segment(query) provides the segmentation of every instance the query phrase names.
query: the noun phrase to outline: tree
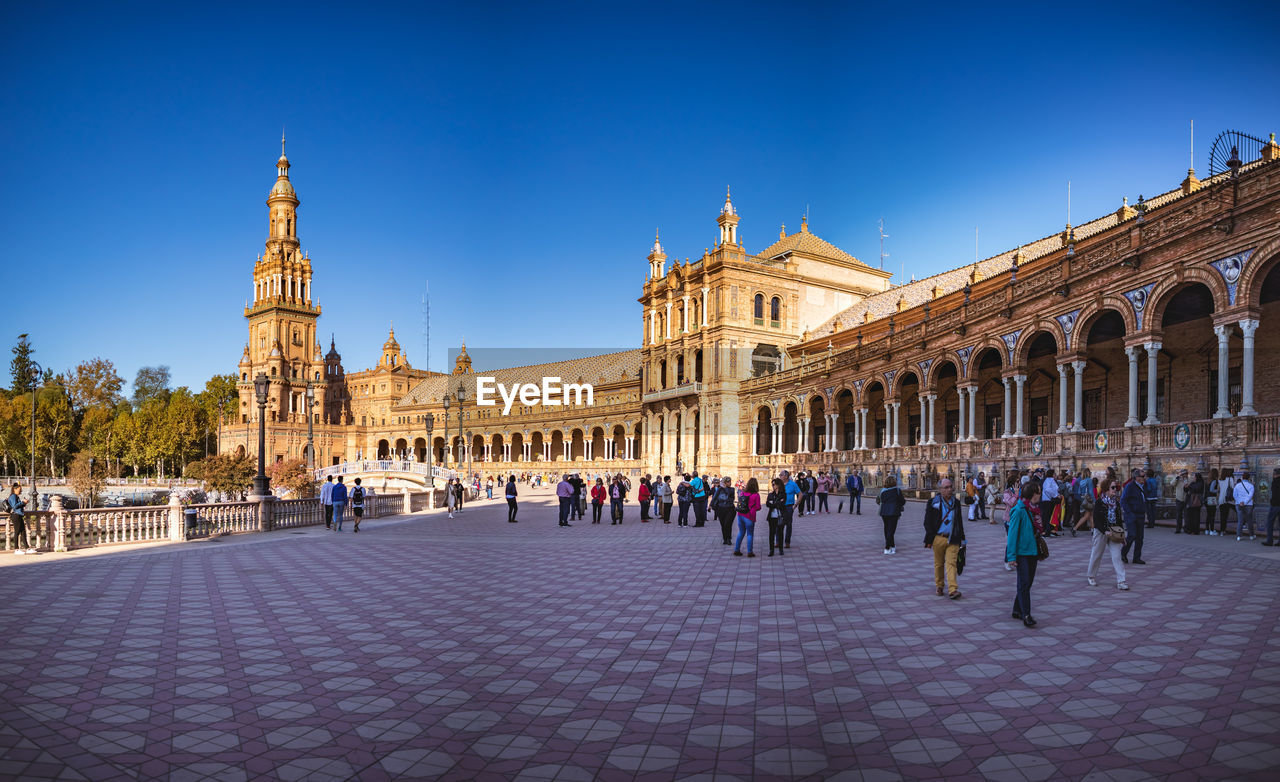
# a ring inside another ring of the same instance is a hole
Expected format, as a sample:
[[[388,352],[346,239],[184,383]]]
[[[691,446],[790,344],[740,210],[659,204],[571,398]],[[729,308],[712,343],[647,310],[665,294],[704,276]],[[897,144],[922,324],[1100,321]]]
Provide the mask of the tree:
[[[100,462],[96,464],[90,469],[90,454],[83,451],[74,456],[69,472],[69,480],[74,492],[91,505],[95,506],[100,504],[99,497],[104,486],[104,471],[105,465]]]
[[[13,357],[11,361],[12,393],[19,394],[30,390],[31,386],[30,370],[33,363],[31,357],[35,350],[31,345],[28,335],[24,333],[18,336],[18,342],[12,349]]]
[[[316,482],[312,473],[302,459],[290,459],[275,462],[269,465],[266,471],[271,483],[272,488],[281,490],[285,495],[290,495],[294,498],[307,498],[316,496]]]
[[[21,394],[8,398],[0,399],[0,458],[3,462],[3,474],[8,475],[25,472],[29,464],[30,432],[30,396]]]
[[[241,497],[251,488],[253,479],[256,473],[255,461],[247,455],[225,454],[216,454],[188,465],[186,472],[187,476],[203,482],[208,489],[214,490],[226,495]]]
[[[81,411],[93,405],[113,407],[122,399],[121,392],[124,382],[116,371],[112,361],[100,358],[94,358],[80,363],[70,374],[67,384],[75,408]]]
[[[196,395],[204,410],[207,429],[217,434],[220,415],[229,416],[234,420],[238,407],[239,394],[236,384],[236,376],[231,374],[215,375],[206,382],[204,390]],[[215,449],[220,448],[220,443]]]
[[[57,476],[70,461],[75,417],[69,397],[62,389],[56,386],[51,386],[37,391],[36,434],[36,447],[41,459],[47,458],[50,477]]]
[[[169,394],[170,372],[168,365],[161,365],[153,367],[143,367],[139,369],[134,382],[133,403],[135,408],[139,408],[146,402],[153,399],[166,400]]]

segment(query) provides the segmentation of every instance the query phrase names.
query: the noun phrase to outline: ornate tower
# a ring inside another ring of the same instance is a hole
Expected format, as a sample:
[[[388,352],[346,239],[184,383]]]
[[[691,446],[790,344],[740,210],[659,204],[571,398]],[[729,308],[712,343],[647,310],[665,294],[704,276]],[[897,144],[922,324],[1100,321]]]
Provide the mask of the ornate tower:
[[[244,312],[249,328],[249,341],[240,365],[241,420],[255,420],[258,412],[251,381],[258,372],[265,372],[272,381],[266,413],[268,422],[306,423],[306,386],[309,378],[316,387],[313,412],[319,420],[325,408],[326,368],[316,333],[317,319],[322,309],[313,302],[311,294],[312,268],[309,258],[301,251],[297,233],[297,209],[300,204],[289,178],[290,163],[285,153],[285,140],[282,135],[282,153],[277,162],[277,179],[267,198],[269,229],[263,254],[256,261],[253,273],[253,303]]]
[[[729,188],[726,187],[726,200],[717,221],[720,228],[720,235],[718,245],[740,245],[737,229],[739,218],[732,203]]]
[[[666,255],[660,242],[658,233],[655,229],[655,240],[648,258],[650,265],[650,279],[655,280],[659,279],[664,275]]]

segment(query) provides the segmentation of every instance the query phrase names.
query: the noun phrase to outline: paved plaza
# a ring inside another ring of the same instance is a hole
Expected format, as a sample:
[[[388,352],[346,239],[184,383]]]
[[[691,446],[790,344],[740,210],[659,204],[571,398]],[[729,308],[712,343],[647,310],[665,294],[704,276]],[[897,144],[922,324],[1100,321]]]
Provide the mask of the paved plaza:
[[[1105,569],[1100,587],[1085,586],[1086,538],[1055,540],[1033,590],[1038,629],[1010,619],[1014,577],[1000,566],[1003,527],[973,522],[961,601],[935,597],[916,504],[902,521],[897,556],[882,555],[879,519],[872,515],[798,518],[794,548],[784,557],[733,558],[715,530],[639,523],[632,503],[626,525],[556,527],[548,492],[528,492],[519,524],[509,525],[502,502],[477,503],[453,521],[440,512],[367,522],[359,535],[311,528],[131,552],[33,557],[0,568],[0,777],[12,779],[492,779],[496,780],[831,779],[1274,779],[1280,756],[1280,556],[1257,545],[1149,531],[1145,567],[1130,566],[1131,592],[1118,592]]]

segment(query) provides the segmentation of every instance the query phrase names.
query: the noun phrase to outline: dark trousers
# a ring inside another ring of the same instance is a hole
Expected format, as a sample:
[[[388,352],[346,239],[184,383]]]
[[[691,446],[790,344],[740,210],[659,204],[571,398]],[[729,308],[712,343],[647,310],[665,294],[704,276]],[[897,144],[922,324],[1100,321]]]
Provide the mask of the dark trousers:
[[[884,531],[885,549],[896,548],[895,537],[896,530],[900,518],[900,514],[896,515],[882,517]]]
[[[736,515],[736,510],[731,506],[717,509],[716,514],[720,523],[724,543],[728,544],[732,543],[732,537],[733,525]]]
[[[572,497],[559,497],[559,525],[564,526],[568,524],[569,516],[571,511],[572,501]]]
[[[1016,560],[1017,576],[1016,593],[1012,611],[1024,617],[1031,616],[1031,589],[1034,579],[1038,563],[1038,559],[1033,555],[1019,555]]]
[[[1235,508],[1234,504],[1223,504],[1218,507],[1219,517],[1219,522],[1218,531],[1221,533],[1225,533],[1227,528],[1229,516]]]
[[[855,506],[856,508],[856,513],[860,515],[860,504],[862,492],[858,491],[852,491],[850,494],[850,509],[849,513],[851,514],[855,513]]]
[[[1193,507],[1188,505],[1185,509],[1185,527],[1184,531],[1188,534],[1192,534],[1196,535],[1200,534],[1200,525],[1201,507],[1197,506]]]
[[[621,498],[611,498],[611,515],[612,513],[611,523],[618,524],[622,523],[624,508],[624,500]]]
[[[324,519],[326,528],[331,527],[333,516],[333,504],[323,504]]]
[[[517,498],[507,498],[508,508],[509,506],[508,518],[508,522],[515,522],[517,513]]]
[[[592,506],[593,519],[592,523],[600,523],[602,513],[603,503],[593,501]]]
[[[1043,499],[1040,503],[1041,517],[1041,521],[1045,531],[1047,533],[1053,529],[1051,525],[1053,510],[1057,503],[1057,499],[1045,501]]]
[[[1066,519],[1063,526],[1074,528],[1081,518],[1081,513],[1082,505],[1078,497],[1073,494],[1064,499],[1064,508],[1066,515]]]
[[[1266,536],[1265,543],[1274,544],[1274,533],[1277,527],[1276,521],[1280,515],[1280,506],[1273,505],[1269,509],[1268,515],[1266,521],[1266,528],[1265,530]]]
[[[1132,546],[1135,560],[1142,559],[1142,552],[1145,530],[1144,517],[1126,517],[1124,524],[1126,531],[1126,541],[1122,549],[1122,555],[1127,557]]]
[[[583,514],[579,500],[579,495],[575,495],[571,498],[570,511],[570,519],[581,519]]]
[[[645,500],[638,503],[640,504],[641,520],[648,520],[650,517],[650,508],[651,500]]]
[[[829,514],[828,499],[828,493],[817,493],[818,510]]]
[[[783,542],[783,526],[782,519],[768,518],[769,533],[769,549],[771,554],[776,547],[780,552],[784,547]]]
[[[668,502],[664,502],[662,505],[661,515],[663,521],[669,523],[672,506],[672,503]]]
[[[779,543],[781,544],[785,537],[785,544],[789,547],[791,542],[794,514],[796,505],[785,505],[782,510],[782,520]]]
[[[680,526],[688,526],[688,514],[691,503],[687,500],[679,500],[679,506],[678,517],[677,521]]]
[[[705,525],[707,514],[707,497],[693,497],[693,504],[695,519],[695,526],[701,527]]]
[[[985,487],[977,491],[977,500],[976,498],[977,507],[975,511],[975,517],[981,519],[987,519],[987,513],[985,493]]]
[[[1186,501],[1179,501],[1176,503],[1175,524],[1175,531],[1179,532],[1183,531],[1186,512]]]
[[[1156,517],[1156,507],[1157,501],[1154,499],[1149,499],[1145,501],[1147,505],[1146,526],[1154,528]]]
[[[24,514],[10,514],[10,524],[14,541],[14,548],[17,550],[23,550],[31,548],[26,530]]]

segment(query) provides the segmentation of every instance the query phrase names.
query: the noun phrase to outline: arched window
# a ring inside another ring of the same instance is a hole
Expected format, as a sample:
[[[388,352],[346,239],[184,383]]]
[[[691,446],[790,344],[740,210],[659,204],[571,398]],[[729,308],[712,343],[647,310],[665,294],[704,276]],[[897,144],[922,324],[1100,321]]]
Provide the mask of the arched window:
[[[755,295],[754,302],[754,313],[753,317],[757,320],[763,321],[764,315],[764,295],[759,293]]]
[[[781,302],[780,298],[775,296],[771,299],[770,306],[770,320],[775,323],[780,322],[781,318]]]

